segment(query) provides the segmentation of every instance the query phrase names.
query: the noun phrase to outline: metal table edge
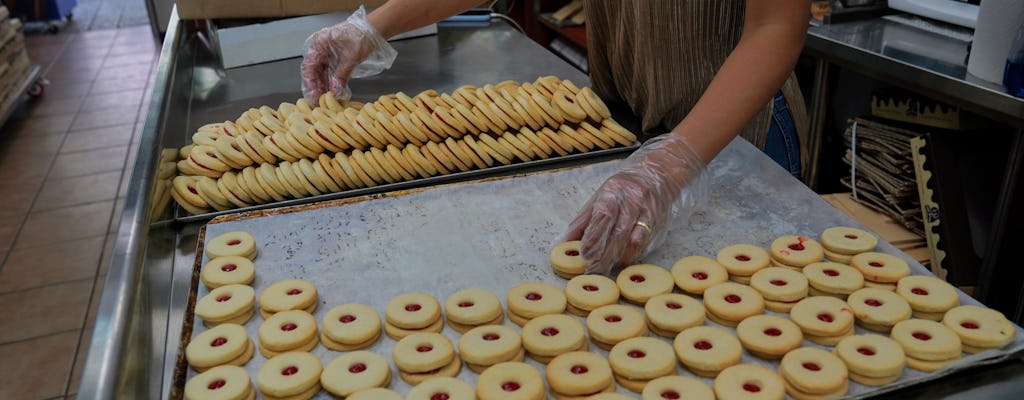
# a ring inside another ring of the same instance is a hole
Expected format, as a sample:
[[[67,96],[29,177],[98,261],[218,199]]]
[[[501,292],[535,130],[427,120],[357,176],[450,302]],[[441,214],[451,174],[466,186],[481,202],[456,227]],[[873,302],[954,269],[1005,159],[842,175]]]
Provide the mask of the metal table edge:
[[[158,125],[165,119],[162,99],[168,95],[168,84],[172,77],[175,52],[183,34],[183,24],[174,7],[164,40],[153,86],[152,98],[146,114],[157,118],[147,118],[139,143],[139,152],[133,167],[123,211],[119,222],[111,259],[81,379],[82,384],[77,399],[111,399],[120,397],[119,389],[126,384],[123,368],[128,364],[125,360],[136,355],[129,353],[128,348],[134,315],[133,310],[141,281],[144,254],[146,248],[151,194],[160,150]]]

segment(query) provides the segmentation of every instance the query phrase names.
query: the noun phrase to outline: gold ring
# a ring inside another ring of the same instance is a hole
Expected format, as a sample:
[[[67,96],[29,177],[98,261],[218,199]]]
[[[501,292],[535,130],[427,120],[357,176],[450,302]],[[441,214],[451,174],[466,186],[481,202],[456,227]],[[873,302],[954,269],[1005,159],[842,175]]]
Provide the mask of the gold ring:
[[[640,226],[646,230],[649,236],[653,234],[653,231],[650,225],[641,221],[636,221],[636,225]]]

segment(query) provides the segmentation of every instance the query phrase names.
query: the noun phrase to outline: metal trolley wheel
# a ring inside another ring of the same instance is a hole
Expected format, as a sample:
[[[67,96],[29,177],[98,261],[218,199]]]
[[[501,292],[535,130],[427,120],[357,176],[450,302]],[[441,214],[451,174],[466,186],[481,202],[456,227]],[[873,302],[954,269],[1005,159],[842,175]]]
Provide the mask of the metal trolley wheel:
[[[34,97],[40,97],[45,93],[45,88],[50,82],[44,78],[37,78],[31,85],[26,92],[29,96]]]

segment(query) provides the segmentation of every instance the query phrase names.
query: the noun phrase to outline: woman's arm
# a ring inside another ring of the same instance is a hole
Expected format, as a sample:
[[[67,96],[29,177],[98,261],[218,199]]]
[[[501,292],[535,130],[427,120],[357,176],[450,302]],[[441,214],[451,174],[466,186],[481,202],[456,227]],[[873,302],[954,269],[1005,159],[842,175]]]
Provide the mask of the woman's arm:
[[[366,19],[386,38],[434,23],[460,13],[482,2],[479,0],[390,0],[369,14]]]
[[[710,162],[769,101],[789,76],[803,47],[809,14],[809,2],[805,0],[747,0],[743,33],[737,46],[728,57],[702,96],[686,117],[672,130],[673,134],[683,136],[706,162]]]

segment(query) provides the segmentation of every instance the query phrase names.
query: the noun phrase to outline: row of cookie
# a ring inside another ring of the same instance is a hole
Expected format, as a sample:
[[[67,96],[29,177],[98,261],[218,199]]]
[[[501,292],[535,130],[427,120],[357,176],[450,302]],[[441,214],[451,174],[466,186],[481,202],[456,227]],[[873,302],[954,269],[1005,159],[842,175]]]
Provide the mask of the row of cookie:
[[[489,85],[477,90],[484,97],[466,105],[446,94],[440,95],[430,112],[415,106],[407,96],[399,95],[396,103],[404,109],[393,115],[377,109],[373,103],[368,103],[359,111],[349,107],[337,113],[324,108],[313,109],[311,113],[294,112],[282,121],[263,114],[255,129],[234,136],[221,133],[232,131],[220,125],[204,127],[193,136],[194,147],[188,149],[188,157],[182,160],[178,168],[189,174],[216,177],[227,171],[241,169],[253,164],[272,163],[279,159],[291,162],[304,158],[315,159],[324,152],[340,152],[371,148],[385,149],[388,145],[403,146],[409,143],[421,146],[429,141],[440,142],[449,137],[460,138],[466,134],[477,135],[488,132],[499,135],[526,127],[538,130],[545,127],[554,128],[567,122],[575,124],[589,118],[596,124],[611,115],[590,89],[580,90],[566,80],[552,99],[548,100],[536,93],[528,98],[525,91],[516,99],[503,88],[500,95]],[[467,91],[460,99],[473,96]],[[422,101],[434,102],[427,95]]]
[[[466,136],[458,140],[449,138],[440,143],[428,142],[423,148],[410,144],[402,148],[390,145],[384,151],[374,148],[366,152],[336,153],[332,158],[323,153],[315,160],[302,159],[295,163],[284,161],[276,165],[264,163],[258,167],[248,166],[237,173],[229,170],[216,179],[205,176],[178,176],[173,182],[172,196],[188,213],[195,214],[234,208],[374,186],[490,167],[494,165],[508,165],[518,160],[523,162],[596,149],[604,149],[632,143],[637,137],[609,119],[598,128],[585,122],[577,130],[564,125],[556,131],[546,128],[537,133],[525,127],[516,133],[509,133],[495,138],[485,134],[476,137]]]

